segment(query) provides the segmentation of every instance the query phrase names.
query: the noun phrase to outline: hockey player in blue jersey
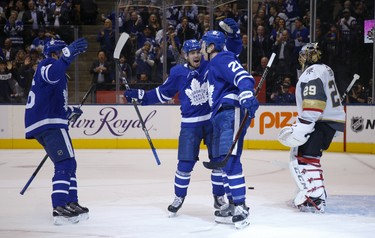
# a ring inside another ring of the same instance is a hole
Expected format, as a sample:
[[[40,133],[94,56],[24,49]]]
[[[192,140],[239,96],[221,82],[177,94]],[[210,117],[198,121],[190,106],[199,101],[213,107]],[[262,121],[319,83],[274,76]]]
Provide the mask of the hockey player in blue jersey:
[[[234,223],[235,227],[239,229],[249,225],[249,208],[245,205],[246,193],[246,185],[240,158],[241,156],[244,138],[247,129],[259,106],[259,104],[254,94],[254,79],[242,66],[234,53],[228,51],[224,51],[225,39],[225,35],[219,31],[208,31],[202,38],[202,53],[207,61],[209,59],[209,67],[207,76],[208,82],[209,101],[212,111],[211,120],[213,124],[213,157],[223,160],[230,148],[233,141],[234,137],[245,114],[246,109],[249,113],[250,118],[247,122],[230,157],[229,161],[223,169],[224,177],[224,184],[228,184],[227,196],[229,203],[215,212],[215,221],[222,223]]]
[[[206,144],[210,160],[216,160],[212,155],[212,151],[211,147],[212,141],[212,125],[210,121],[211,114],[208,102],[208,86],[204,76],[207,71],[208,62],[203,59],[200,52],[201,48],[200,44],[196,39],[184,41],[183,49],[187,63],[183,65],[177,65],[173,67],[167,80],[160,86],[146,93],[142,90],[132,89],[125,91],[124,95],[129,103],[134,99],[143,105],[147,105],[159,103],[165,103],[171,100],[174,95],[179,91],[179,98],[181,105],[181,129],[179,137],[178,154],[178,161],[174,184],[175,192],[175,198],[172,204],[168,208],[171,216],[175,215],[182,205],[187,194],[191,173],[198,159],[201,140]],[[225,204],[225,200],[224,196],[225,192],[223,185],[222,174],[220,170],[213,170],[211,174],[212,188],[214,199],[214,207],[218,209]],[[234,33],[227,39],[227,46],[229,50],[233,50],[238,55],[242,48],[241,40],[238,35]],[[229,18],[224,20],[225,24],[234,32],[238,32],[238,24],[232,19]]]
[[[39,63],[33,78],[31,89],[29,93],[25,113],[26,139],[35,139],[42,145],[54,164],[54,175],[52,179],[52,195],[51,195],[53,210],[54,224],[59,225],[67,223],[76,223],[81,220],[88,219],[88,209],[79,205],[78,201],[76,173],[77,164],[75,158],[74,152],[68,130],[68,121],[75,121],[83,112],[77,107],[68,106],[68,98],[66,70],[77,55],[86,51],[88,45],[86,39],[80,38],[67,46],[65,42],[61,40],[52,40],[46,43],[44,50],[46,58]]]

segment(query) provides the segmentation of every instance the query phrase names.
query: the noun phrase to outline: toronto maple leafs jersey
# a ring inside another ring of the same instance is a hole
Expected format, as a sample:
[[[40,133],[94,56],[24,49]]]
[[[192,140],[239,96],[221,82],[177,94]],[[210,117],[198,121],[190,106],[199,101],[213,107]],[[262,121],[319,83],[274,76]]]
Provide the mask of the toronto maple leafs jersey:
[[[33,78],[31,89],[28,96],[25,113],[25,118],[26,138],[29,139],[33,138],[39,133],[45,130],[53,128],[63,128],[68,129],[67,110],[67,79],[65,72],[69,64],[62,59],[57,60],[53,58],[49,57],[39,63]]]
[[[344,131],[345,119],[345,114],[335,82],[334,74],[331,68],[323,64],[314,64],[306,69],[301,75],[296,86],[296,99],[298,114],[301,117],[307,120],[316,122],[319,121],[327,122],[333,129],[340,131]]]
[[[254,86],[255,82],[253,77],[242,66],[238,60],[234,53],[227,51],[223,51],[219,53],[210,61],[207,76],[209,84],[208,92],[209,96],[209,103],[212,109],[212,116],[215,116],[217,112],[223,104],[232,105],[236,107],[240,106],[238,99],[238,96],[241,92],[250,90],[254,92]]]
[[[203,76],[207,69],[208,62],[202,58],[199,69],[193,70],[189,69],[188,64],[178,65],[172,67],[170,75],[164,83],[158,87],[147,92],[144,96],[142,104],[147,105],[158,103],[165,103],[171,100],[174,95],[178,92],[178,96],[180,103],[181,117],[182,115],[181,123],[181,127],[192,127],[204,125],[210,122],[210,107],[208,103],[208,92],[207,94],[208,84]]]
[[[144,95],[142,103],[144,105],[149,105],[157,103],[166,103],[171,100],[175,94],[179,92],[178,96],[180,103],[181,117],[181,127],[193,127],[205,125],[210,123],[211,113],[211,109],[209,104],[207,74],[209,62],[204,60],[203,55],[199,67],[194,70],[190,69],[187,63],[172,67],[168,78],[162,85],[149,91]],[[240,54],[242,47],[241,39],[239,37],[235,38],[226,38],[226,49],[233,51],[236,55]]]

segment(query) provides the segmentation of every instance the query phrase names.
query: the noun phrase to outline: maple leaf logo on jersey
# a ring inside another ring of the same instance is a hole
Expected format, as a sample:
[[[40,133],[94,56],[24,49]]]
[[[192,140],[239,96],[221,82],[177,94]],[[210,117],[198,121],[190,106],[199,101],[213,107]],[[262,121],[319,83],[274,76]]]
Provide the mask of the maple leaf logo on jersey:
[[[207,102],[208,100],[208,96],[207,92],[208,88],[208,84],[207,82],[200,84],[198,80],[194,78],[191,83],[191,89],[187,89],[186,88],[185,93],[189,98],[192,106],[196,106],[201,105]]]

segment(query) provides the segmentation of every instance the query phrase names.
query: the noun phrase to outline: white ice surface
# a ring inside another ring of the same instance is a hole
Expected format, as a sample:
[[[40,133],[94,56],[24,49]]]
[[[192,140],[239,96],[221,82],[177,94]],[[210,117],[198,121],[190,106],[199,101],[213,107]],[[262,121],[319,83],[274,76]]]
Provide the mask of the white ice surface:
[[[156,164],[151,150],[76,150],[76,157],[78,161],[78,182],[80,203],[90,208],[90,219],[73,225],[61,226],[54,226],[50,199],[51,183],[53,168],[51,161],[47,161],[23,196],[19,193],[45,154],[43,150],[0,150],[0,237],[113,237],[136,238],[256,238],[292,237],[311,238],[340,238],[375,237],[375,155],[340,153],[325,153],[322,159],[325,176],[325,183],[328,194],[326,214],[310,214],[302,213],[288,205],[294,196],[295,186],[288,169],[289,153],[284,151],[246,150],[242,157],[247,186],[256,188],[247,192],[247,202],[251,210],[251,225],[243,230],[237,230],[231,225],[215,224],[213,216],[213,204],[210,181],[210,171],[204,168],[201,162],[206,160],[206,151],[201,151],[201,159],[197,164],[193,172],[187,198],[177,217],[169,218],[167,208],[174,198],[173,186],[177,150],[157,150],[161,163],[160,167]]]

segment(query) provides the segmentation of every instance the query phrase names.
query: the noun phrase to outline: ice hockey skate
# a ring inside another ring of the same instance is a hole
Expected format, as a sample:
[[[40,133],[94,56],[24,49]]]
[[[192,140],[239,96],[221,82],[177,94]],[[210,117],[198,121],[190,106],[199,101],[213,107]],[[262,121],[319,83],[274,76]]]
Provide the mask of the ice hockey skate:
[[[232,218],[233,216],[234,208],[234,204],[230,201],[231,202],[227,203],[220,207],[220,209],[215,211],[214,216],[215,214],[215,222],[225,224],[233,224]]]
[[[225,197],[223,196],[218,196],[214,195],[214,207],[215,209],[219,209],[224,205],[226,204]]]
[[[306,197],[307,199],[304,203],[298,206],[298,207],[301,212],[320,213],[325,213],[325,209],[326,203],[325,205],[325,200],[320,198]]]
[[[69,210],[78,214],[79,216],[79,221],[88,220],[89,218],[89,209],[87,207],[83,207],[77,202],[70,202],[72,203],[67,203],[69,204],[65,207]]]
[[[54,225],[59,225],[74,224],[79,222],[79,214],[75,212],[68,209],[66,207],[59,206],[53,209],[53,211]]]
[[[177,215],[176,212],[177,214],[177,212],[181,207],[184,201],[185,197],[180,197],[176,196],[172,204],[168,206],[169,216],[169,217],[173,217]]]
[[[236,229],[241,229],[249,225],[250,224],[249,215],[249,208],[244,204],[240,204],[242,205],[238,205],[234,206],[234,211],[232,219],[232,221],[234,224]]]

